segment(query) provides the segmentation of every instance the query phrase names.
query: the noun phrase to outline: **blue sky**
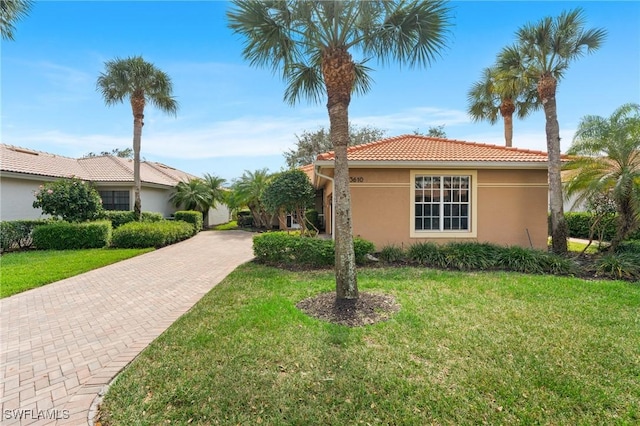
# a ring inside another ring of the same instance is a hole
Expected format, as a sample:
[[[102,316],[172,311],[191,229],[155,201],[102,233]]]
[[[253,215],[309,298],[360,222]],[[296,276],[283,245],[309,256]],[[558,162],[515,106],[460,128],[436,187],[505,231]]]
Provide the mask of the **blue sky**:
[[[90,153],[132,146],[132,117],[129,103],[107,107],[94,85],[107,60],[140,55],[170,75],[180,108],[176,119],[150,107],[146,108],[142,142],[142,156],[195,174],[212,173],[232,181],[244,171],[266,167],[275,172],[285,166],[282,153],[296,144],[295,135],[329,125],[324,103],[316,105],[304,103],[292,107],[282,101],[285,84],[269,70],[252,68],[241,56],[242,41],[227,28],[225,14],[229,4],[218,1],[38,1],[27,18],[18,23],[15,42],[1,41],[1,142],[75,158]],[[580,118],[591,114],[607,116],[623,103],[640,102],[640,2],[583,2],[470,1],[453,3],[453,24],[448,48],[429,69],[410,69],[393,64],[383,67],[373,62],[375,83],[369,93],[352,99],[349,117],[354,124],[374,126],[386,130],[388,136],[427,130],[431,126],[444,125],[448,138],[504,145],[502,126],[472,122],[466,114],[468,89],[479,79],[483,68],[491,65],[501,48],[514,42],[514,33],[520,26],[580,6],[586,11],[587,27],[607,28],[608,37],[601,49],[574,62],[559,85],[557,97],[563,152],[568,148]],[[540,110],[525,120],[514,122],[514,146],[546,151],[544,114]]]

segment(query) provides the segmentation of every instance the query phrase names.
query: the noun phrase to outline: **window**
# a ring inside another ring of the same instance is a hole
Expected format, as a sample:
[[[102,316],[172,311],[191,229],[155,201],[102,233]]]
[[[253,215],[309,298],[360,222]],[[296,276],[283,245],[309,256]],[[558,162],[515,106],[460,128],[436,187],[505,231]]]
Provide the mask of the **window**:
[[[102,205],[105,210],[123,210],[127,211],[130,210],[130,191],[104,191],[100,190],[99,193],[102,200]]]
[[[288,213],[286,216],[286,228],[289,229],[300,229],[301,227],[292,213]]]
[[[453,172],[448,173],[444,172],[412,172],[413,184],[412,193],[412,237],[421,237],[428,233],[431,238],[437,233],[439,237],[448,237],[464,235],[472,238],[475,234],[473,218],[472,194],[474,190],[473,186],[476,172],[459,173]]]

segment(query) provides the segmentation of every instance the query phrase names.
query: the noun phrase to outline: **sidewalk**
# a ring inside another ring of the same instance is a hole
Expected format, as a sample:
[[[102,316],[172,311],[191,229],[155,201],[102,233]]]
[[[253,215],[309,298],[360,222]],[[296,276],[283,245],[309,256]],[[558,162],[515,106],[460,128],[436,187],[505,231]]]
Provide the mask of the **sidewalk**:
[[[0,423],[10,425],[87,425],[90,407],[100,391],[150,343],[236,267],[252,258],[252,234],[241,231],[202,232],[189,240],[83,274],[0,300]]]

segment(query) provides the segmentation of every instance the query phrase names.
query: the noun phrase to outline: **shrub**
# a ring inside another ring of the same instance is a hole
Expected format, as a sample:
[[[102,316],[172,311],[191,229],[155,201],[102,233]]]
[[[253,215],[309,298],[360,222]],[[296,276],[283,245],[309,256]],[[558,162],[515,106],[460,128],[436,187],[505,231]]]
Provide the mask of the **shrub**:
[[[313,209],[308,209],[305,213],[306,220],[310,223],[315,230],[319,230],[320,228],[319,214],[317,210]]]
[[[639,254],[640,256],[640,240],[631,240],[623,242],[616,248],[616,253],[632,253]]]
[[[112,246],[122,248],[143,248],[154,247],[158,248],[178,242],[187,239],[193,235],[193,225],[183,221],[162,221],[158,222],[130,222],[123,225],[113,231]]]
[[[192,224],[193,228],[193,235],[197,234],[201,230],[203,229],[203,216],[201,212],[195,211],[177,211],[175,214],[175,221],[183,221]]]
[[[111,221],[113,229],[115,229],[126,223],[136,221],[134,211],[116,210],[103,210],[100,216],[102,219],[106,219]],[[141,222],[157,222],[163,220],[163,216],[161,213],[151,212],[141,212]]]
[[[393,263],[402,261],[406,258],[406,254],[403,248],[394,244],[383,246],[379,254],[379,258],[384,262]]]
[[[74,177],[70,179],[61,179],[40,185],[39,189],[35,194],[36,199],[33,203],[33,208],[41,208],[43,213],[60,218],[69,222],[80,222],[98,219],[102,209],[102,201],[98,192],[91,184]]]
[[[605,277],[619,279],[626,279],[635,280],[640,279],[640,255],[633,253],[623,253],[619,254],[607,254],[598,259],[595,264],[596,274]]]
[[[253,249],[257,261],[268,264],[279,265],[320,267],[334,265],[335,255],[334,241],[330,240],[301,236],[283,232],[269,232],[255,236],[253,240]],[[354,250],[357,263],[363,263],[366,259],[366,255],[373,252],[374,246],[371,242],[358,238],[354,238]]]
[[[503,248],[499,253],[497,259],[497,265],[505,270],[526,273],[541,273],[545,271],[545,262],[547,253],[537,250],[516,246],[510,246],[512,247]]]
[[[411,261],[422,265],[438,267],[442,267],[446,266],[446,259],[444,254],[436,243],[428,242],[419,242],[411,245],[408,250],[408,256]]]
[[[463,242],[451,242],[440,248],[446,260],[446,266],[460,270],[484,270],[494,268],[497,263],[497,255],[500,250],[498,247],[487,243]]]
[[[72,223],[61,221],[57,221],[35,227],[32,232],[33,244],[36,248],[44,250],[85,249],[94,248],[101,248],[109,245],[112,234],[111,224],[107,221],[102,221],[79,223]]]
[[[250,211],[239,211],[237,214],[237,223],[239,227],[252,227],[254,222],[253,217]]]
[[[578,271],[578,267],[576,263],[572,260],[568,258],[558,255],[551,253],[545,253],[542,257],[542,266],[545,272],[550,273],[556,275],[575,275]]]
[[[33,229],[38,226],[49,223],[51,221],[47,219],[40,219],[36,220],[23,220],[0,222],[0,230],[2,242],[2,251],[13,249],[23,249],[31,247],[33,243],[32,234]]]
[[[586,212],[566,212],[565,217],[569,231],[569,236],[575,238],[588,239],[590,228],[596,216],[592,213]],[[603,239],[606,241],[610,241],[616,233],[616,216],[612,216],[605,219],[601,225],[603,229]],[[629,240],[640,239],[640,229],[628,236]],[[596,233],[593,238],[598,238],[598,234]]]

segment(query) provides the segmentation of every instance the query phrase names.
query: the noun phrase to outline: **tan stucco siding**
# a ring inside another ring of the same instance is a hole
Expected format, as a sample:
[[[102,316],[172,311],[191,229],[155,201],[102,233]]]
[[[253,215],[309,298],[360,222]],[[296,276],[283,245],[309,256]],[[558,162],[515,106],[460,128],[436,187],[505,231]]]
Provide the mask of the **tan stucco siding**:
[[[354,235],[370,240],[380,249],[386,245],[393,244],[406,247],[417,242],[434,241],[440,243],[452,241],[470,241],[489,242],[502,245],[516,245],[528,247],[532,244],[535,248],[544,249],[547,243],[547,170],[479,170],[467,171],[474,181],[471,197],[474,206],[473,229],[468,233],[460,233],[456,236],[434,233],[425,237],[412,231],[413,189],[412,175],[431,172],[427,169],[350,169],[353,225]],[[330,213],[330,184],[325,187],[325,211]],[[466,173],[460,170],[454,170],[450,173]]]

